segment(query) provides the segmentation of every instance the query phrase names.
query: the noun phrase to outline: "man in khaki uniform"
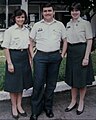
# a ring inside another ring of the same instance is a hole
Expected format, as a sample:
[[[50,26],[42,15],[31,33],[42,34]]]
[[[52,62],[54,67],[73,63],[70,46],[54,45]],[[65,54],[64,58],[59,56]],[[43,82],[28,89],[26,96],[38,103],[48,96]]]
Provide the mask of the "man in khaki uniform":
[[[43,17],[45,18],[35,24],[32,29],[30,34],[31,42],[32,40],[31,44],[34,41],[36,44],[37,53],[35,55],[33,59],[34,71],[34,82],[33,86],[32,105],[32,114],[30,118],[30,120],[37,120],[38,115],[44,110],[47,116],[48,117],[50,118],[54,116],[52,109],[53,104],[53,100],[54,90],[55,89],[58,76],[59,68],[61,61],[66,52],[67,45],[66,36],[66,31],[64,25],[60,22],[56,20],[53,18],[54,14],[54,12],[53,8],[51,4],[48,4],[43,7]],[[60,53],[60,46],[61,38],[63,41],[63,50],[61,54]],[[44,87],[44,83],[46,83],[45,89]]]

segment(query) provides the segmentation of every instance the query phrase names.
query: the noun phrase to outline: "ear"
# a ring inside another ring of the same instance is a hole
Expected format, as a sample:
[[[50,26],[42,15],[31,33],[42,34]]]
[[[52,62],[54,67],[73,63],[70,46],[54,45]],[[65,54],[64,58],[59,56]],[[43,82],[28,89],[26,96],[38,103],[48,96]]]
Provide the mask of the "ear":
[[[53,15],[55,18],[55,12],[54,10]]]
[[[43,18],[43,13],[42,11],[41,17]]]

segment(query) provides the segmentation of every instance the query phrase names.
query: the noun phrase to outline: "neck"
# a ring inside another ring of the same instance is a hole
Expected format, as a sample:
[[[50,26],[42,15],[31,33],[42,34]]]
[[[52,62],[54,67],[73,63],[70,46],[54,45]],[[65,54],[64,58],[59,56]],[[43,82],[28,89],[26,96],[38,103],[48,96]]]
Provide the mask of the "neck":
[[[23,25],[20,25],[19,28],[23,28]]]
[[[76,19],[72,19],[73,22],[75,22],[79,19],[77,17]]]
[[[23,25],[19,25],[17,24],[19,28],[23,28]]]
[[[50,23],[53,21],[53,18],[49,20],[44,19],[45,22]]]

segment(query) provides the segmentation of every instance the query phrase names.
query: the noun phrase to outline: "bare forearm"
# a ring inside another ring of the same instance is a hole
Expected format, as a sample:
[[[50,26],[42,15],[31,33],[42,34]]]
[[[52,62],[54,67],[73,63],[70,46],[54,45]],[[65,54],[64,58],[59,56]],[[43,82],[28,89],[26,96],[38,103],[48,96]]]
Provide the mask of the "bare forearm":
[[[63,58],[65,56],[67,49],[67,42],[66,38],[63,42],[63,47],[61,55]]]
[[[9,49],[5,48],[4,50],[6,59],[8,64],[12,64],[11,57],[10,56]]]
[[[4,50],[6,59],[7,61],[8,67],[8,71],[12,73],[14,72],[14,67],[12,63],[10,54],[9,49],[5,48]]]
[[[89,59],[89,56],[91,52],[92,42],[91,38],[90,40],[87,41],[87,45],[85,54],[84,58],[87,59]]]
[[[34,55],[34,44],[35,46],[34,40],[30,38],[30,45],[29,49],[31,57],[32,59]]]

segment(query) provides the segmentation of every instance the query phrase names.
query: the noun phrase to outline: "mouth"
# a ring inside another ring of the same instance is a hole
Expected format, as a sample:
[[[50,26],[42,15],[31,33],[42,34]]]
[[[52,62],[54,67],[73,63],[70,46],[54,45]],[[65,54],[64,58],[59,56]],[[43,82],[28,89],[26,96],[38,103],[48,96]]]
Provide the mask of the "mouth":
[[[20,21],[19,23],[21,24],[25,21]]]
[[[48,14],[47,14],[46,16],[52,16]]]
[[[73,16],[75,17],[79,15],[75,14]]]

